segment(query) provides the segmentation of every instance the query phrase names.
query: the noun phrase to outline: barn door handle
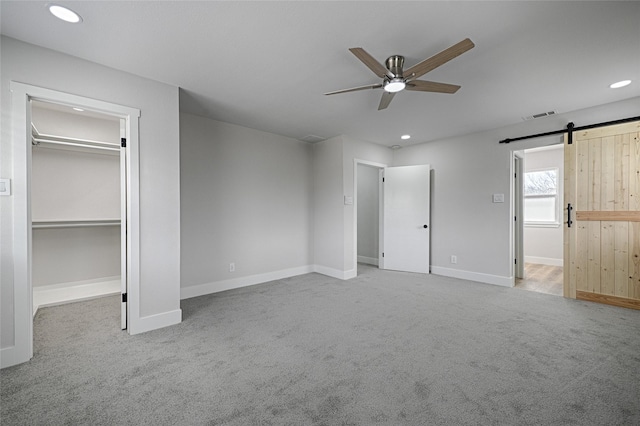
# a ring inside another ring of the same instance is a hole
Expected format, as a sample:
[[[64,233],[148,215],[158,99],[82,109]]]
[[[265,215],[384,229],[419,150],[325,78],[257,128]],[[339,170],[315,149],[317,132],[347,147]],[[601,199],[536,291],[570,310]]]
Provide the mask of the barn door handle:
[[[573,208],[570,203],[568,203],[567,210],[568,215],[568,219],[567,224],[570,229],[572,223],[571,216],[571,212]]]

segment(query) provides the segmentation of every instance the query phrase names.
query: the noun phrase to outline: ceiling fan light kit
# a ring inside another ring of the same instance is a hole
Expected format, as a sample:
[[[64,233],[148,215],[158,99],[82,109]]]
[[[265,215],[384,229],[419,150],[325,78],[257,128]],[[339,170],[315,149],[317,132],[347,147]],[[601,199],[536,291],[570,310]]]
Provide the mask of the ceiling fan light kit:
[[[386,82],[384,86],[384,90],[390,93],[395,93],[403,90],[406,86],[404,79],[400,78],[395,78],[391,80]]]
[[[378,110],[386,109],[396,93],[404,90],[453,94],[461,87],[457,85],[420,80],[416,79],[442,65],[474,47],[474,43],[468,38],[421,62],[404,71],[404,56],[394,55],[387,58],[384,66],[363,49],[359,47],[349,49],[358,59],[383,81],[381,83],[334,91],[325,93],[325,95],[331,95],[356,91],[382,88],[384,92],[379,105]]]

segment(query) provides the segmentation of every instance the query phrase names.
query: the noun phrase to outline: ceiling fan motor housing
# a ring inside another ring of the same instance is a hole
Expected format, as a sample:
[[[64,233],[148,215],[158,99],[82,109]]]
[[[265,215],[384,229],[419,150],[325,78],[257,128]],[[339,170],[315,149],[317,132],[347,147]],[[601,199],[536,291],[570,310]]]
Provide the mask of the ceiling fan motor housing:
[[[385,64],[388,70],[397,78],[403,78],[403,73],[404,57],[399,55],[393,55],[386,59]]]

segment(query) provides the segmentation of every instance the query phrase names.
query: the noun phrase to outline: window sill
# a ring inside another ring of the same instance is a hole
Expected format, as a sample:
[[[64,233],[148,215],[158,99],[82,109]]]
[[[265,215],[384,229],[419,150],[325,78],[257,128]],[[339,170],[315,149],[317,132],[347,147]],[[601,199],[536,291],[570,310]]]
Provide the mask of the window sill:
[[[559,223],[553,223],[555,222],[546,223],[538,222],[540,223],[532,222],[525,222],[523,227],[532,228],[558,228],[562,225]]]

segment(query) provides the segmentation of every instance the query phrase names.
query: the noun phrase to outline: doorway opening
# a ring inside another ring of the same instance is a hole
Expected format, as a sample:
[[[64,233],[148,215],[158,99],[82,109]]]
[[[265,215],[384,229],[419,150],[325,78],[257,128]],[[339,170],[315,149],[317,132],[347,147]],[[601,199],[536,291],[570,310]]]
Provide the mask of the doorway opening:
[[[359,270],[367,268],[376,268],[380,267],[382,226],[382,176],[385,165],[356,160],[355,165],[355,198],[354,202],[356,223],[355,228],[355,249],[356,259],[355,266],[357,275]]]
[[[546,146],[513,152],[514,184],[514,215],[515,219],[514,242],[515,288],[561,296],[563,295],[563,222],[564,144]]]
[[[71,106],[31,99],[32,154],[31,161],[32,274],[33,316],[40,307],[52,306],[126,292],[126,153],[121,141],[124,119]],[[121,327],[126,329],[126,307],[122,312]]]
[[[354,250],[353,254],[356,276],[358,271],[358,262],[389,270],[430,274],[430,164],[420,165],[388,167],[383,165],[354,159]],[[345,203],[349,205],[349,200],[345,196]]]
[[[12,199],[13,215],[13,253],[14,259],[13,282],[13,327],[14,345],[3,349],[1,361],[2,368],[29,361],[33,355],[33,292],[32,187],[32,146],[34,134],[32,126],[32,100],[70,107],[75,107],[96,113],[117,117],[126,155],[120,157],[120,170],[126,170],[126,177],[121,180],[126,189],[126,196],[121,205],[126,211],[126,236],[121,240],[126,247],[126,260],[123,256],[122,283],[126,283],[126,292],[122,295],[121,316],[129,333],[135,333],[140,321],[139,303],[140,261],[139,186],[139,151],[138,122],[141,110],[94,99],[12,81],[10,87],[12,93],[11,122],[14,175],[12,186],[14,194]]]

